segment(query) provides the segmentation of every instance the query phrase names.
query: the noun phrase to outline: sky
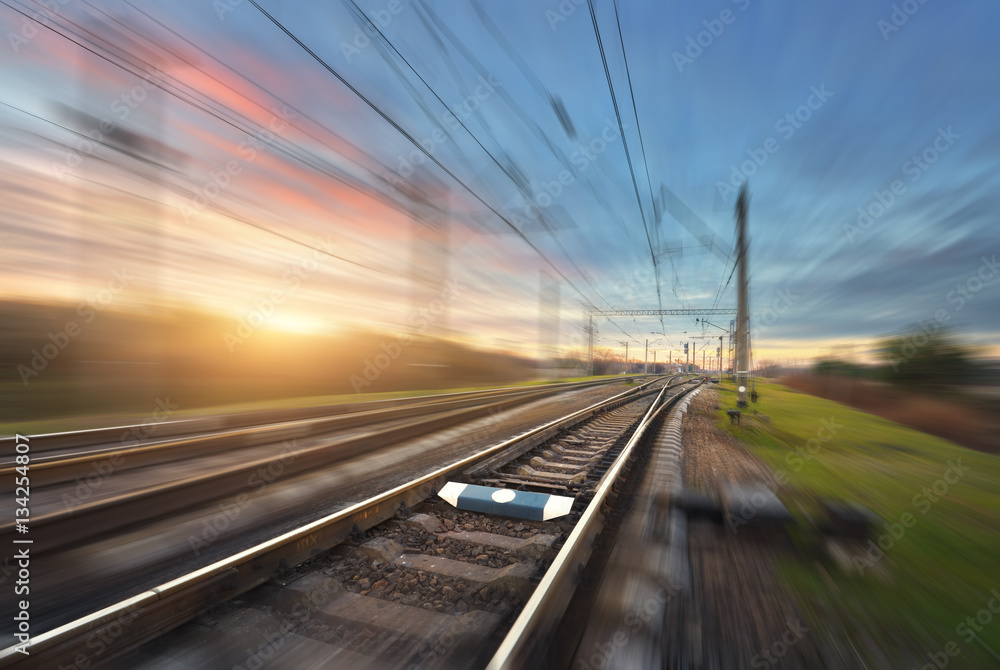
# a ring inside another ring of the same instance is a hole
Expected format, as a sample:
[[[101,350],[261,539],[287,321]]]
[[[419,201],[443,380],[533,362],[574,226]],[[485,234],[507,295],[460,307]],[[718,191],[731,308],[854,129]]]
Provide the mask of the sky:
[[[410,328],[422,313],[438,333],[484,348],[528,354],[586,348],[582,327],[590,310],[736,308],[733,208],[739,184],[748,179],[751,322],[755,359],[801,360],[836,352],[871,361],[877,339],[916,323],[954,329],[989,356],[1000,356],[1000,226],[1000,43],[993,36],[1000,14],[997,2],[648,2],[514,2],[191,0],[170,3],[64,0],[41,4],[3,0],[0,15],[6,44],[0,44],[0,244],[3,299],[77,304],[103,295],[126,311],[190,305],[239,321],[263,313],[271,327],[300,332]],[[637,353],[649,341],[661,360],[688,340],[702,346],[728,331],[731,314],[719,314],[704,331],[694,316],[595,318],[597,346]]]

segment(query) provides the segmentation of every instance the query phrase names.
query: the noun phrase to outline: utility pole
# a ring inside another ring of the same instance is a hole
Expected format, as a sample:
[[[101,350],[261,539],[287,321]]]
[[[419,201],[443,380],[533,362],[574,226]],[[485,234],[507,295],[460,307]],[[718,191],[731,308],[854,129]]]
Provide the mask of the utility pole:
[[[593,336],[594,332],[593,327],[593,314],[590,314],[587,328],[588,336],[588,355],[589,375],[593,376],[594,372],[593,357]]]
[[[684,369],[685,374],[690,372],[690,362],[689,343],[685,343],[684,349],[685,349],[686,362],[685,365],[685,371]]]
[[[626,348],[625,361],[625,372],[627,375],[629,371],[628,364],[628,341],[619,341],[619,344],[624,344]]]
[[[648,344],[649,342],[647,337],[645,340],[644,367],[644,374],[648,374]]]
[[[539,345],[539,359],[546,378],[554,377],[558,368],[556,363],[559,338],[559,314],[560,288],[558,282],[544,270],[539,270],[539,310],[538,331]]]
[[[722,378],[723,371],[722,370],[722,356],[723,336],[719,335],[720,343],[717,353],[718,357],[718,371],[720,383]]]
[[[728,348],[727,356],[731,370],[731,379],[735,382],[735,371],[736,369],[734,365],[735,359],[735,321],[734,319],[730,321],[729,331]]]
[[[749,202],[747,184],[745,180],[739,193],[735,209],[737,241],[738,291],[736,334],[736,357],[734,363],[738,396],[737,401],[738,407],[747,407],[747,385],[749,370],[748,346],[749,316],[748,293],[746,224]]]
[[[656,350],[653,351],[654,356],[654,360],[653,373],[655,376],[657,368],[656,367]]]

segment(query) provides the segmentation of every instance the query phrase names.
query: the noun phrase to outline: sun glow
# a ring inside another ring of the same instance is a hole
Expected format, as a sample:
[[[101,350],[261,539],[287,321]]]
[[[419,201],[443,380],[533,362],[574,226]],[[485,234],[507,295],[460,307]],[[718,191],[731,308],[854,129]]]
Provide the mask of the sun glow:
[[[274,314],[268,320],[267,326],[272,329],[286,332],[312,334],[328,332],[332,330],[330,325],[317,318],[295,314]]]

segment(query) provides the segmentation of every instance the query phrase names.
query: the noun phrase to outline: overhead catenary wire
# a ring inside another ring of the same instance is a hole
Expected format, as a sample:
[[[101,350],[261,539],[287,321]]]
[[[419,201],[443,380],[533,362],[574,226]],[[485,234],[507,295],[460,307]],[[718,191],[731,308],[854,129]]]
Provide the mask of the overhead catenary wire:
[[[447,104],[437,92],[409,61],[392,43],[375,23],[366,15],[360,9],[353,0],[348,0],[356,11],[356,17],[366,22],[374,32],[381,44],[385,44],[413,73],[441,105],[448,109]],[[515,176],[511,174],[509,168],[501,163],[459,116],[455,114],[454,119],[476,143],[479,147],[510,180],[523,195],[528,196],[523,187]],[[567,260],[598,297],[610,307],[614,307],[596,288],[587,276],[579,267],[557,237],[555,241],[563,252]],[[612,319],[611,323],[625,334],[631,337],[629,333]],[[539,216],[544,217],[544,213],[539,212]]]
[[[421,144],[407,131],[347,80],[335,69],[313,51],[294,34],[268,12],[262,8],[256,0],[249,0],[257,9],[325,69],[340,81],[353,93],[416,147],[421,151],[445,173],[468,192],[507,225],[527,244],[575,290],[586,300],[587,296],[565,275],[561,269],[557,266],[519,229],[478,194],[431,153],[425,150]]]
[[[177,90],[171,90],[168,76],[163,81],[147,80],[168,94],[215,118],[249,137],[256,137],[257,141],[318,172],[366,195],[372,194],[355,182],[295,155],[289,150],[263,136],[258,137],[250,130],[241,126],[238,122],[193,100]],[[134,76],[142,78],[142,74],[131,69],[132,63],[125,64],[117,62],[112,58],[101,53],[87,45],[50,25],[39,24],[43,27],[112,65]],[[71,132],[89,141],[94,139],[75,130],[3,102],[7,106]],[[275,235],[314,250],[318,249],[279,232],[261,225],[253,225],[258,229]],[[355,265],[382,273],[386,272],[330,253],[330,256]],[[2,4],[28,18],[29,14],[3,0]],[[80,26],[75,26],[93,37],[97,37]],[[109,148],[118,149],[102,141],[98,143]],[[151,65],[133,55],[141,64]]]
[[[659,309],[662,309],[662,298],[659,286],[658,274],[659,270],[646,216],[645,209],[642,205],[633,164],[630,155],[619,108],[613,86],[608,65],[592,0],[588,0],[588,5],[597,42],[612,102],[622,139],[623,146],[633,186],[636,199],[647,240],[656,278],[656,289]]]
[[[221,112],[210,109],[179,90],[171,90],[171,78],[156,69],[162,81],[151,82],[166,93],[251,137],[255,137],[259,141],[296,162],[300,163],[361,193],[376,200],[385,195],[382,191],[374,191],[362,184],[334,173],[320,165],[295,154],[291,151],[264,137],[256,137],[252,131],[240,125],[241,121],[235,120]],[[236,222],[283,239],[294,244],[323,254],[354,266],[381,274],[392,275],[392,270],[375,267],[317,247],[285,233],[235,214],[213,201],[207,206]],[[94,44],[93,48],[51,26],[45,26],[55,34],[84,49],[112,65],[136,77],[142,77],[142,73],[130,68],[139,66],[127,61],[124,63],[118,62],[111,57],[94,50],[100,48],[95,42],[104,40],[85,28],[68,21],[71,26],[88,34]],[[98,141],[74,129],[0,101],[1,104],[74,134],[81,138],[130,155],[137,159],[142,158],[104,141]],[[149,64],[133,54],[128,54],[146,68],[147,75],[151,68]],[[170,29],[147,14],[139,10],[143,15],[169,31]],[[26,13],[4,2],[9,8],[27,17]],[[257,88],[274,97],[269,91],[255,84]],[[180,57],[166,49],[168,53],[184,62]],[[394,203],[401,209],[406,208],[401,202]],[[241,94],[242,97],[257,105],[257,103]],[[174,89],[178,85],[174,79]]]
[[[586,294],[536,245],[506,217],[455,174],[436,157],[425,149],[414,137],[345,78],[334,68],[305,44],[297,36],[263,8],[256,0],[250,0],[251,4],[326,70],[338,80],[419,150],[444,172],[510,228],[575,291],[586,301],[591,302]]]
[[[528,230],[518,231],[518,226],[511,223],[517,219],[512,217],[505,211],[503,216],[496,211],[504,212],[500,205],[491,205],[495,200],[489,192],[478,187],[473,189],[460,179],[455,177],[455,164],[450,165],[451,172],[445,166],[439,163],[439,167],[485,206],[505,224],[513,230],[547,263],[578,293],[589,302],[591,297],[596,295],[597,299],[604,302],[608,302],[598,289],[597,280],[585,273],[577,264],[580,259],[578,253],[574,255],[566,251],[565,247],[561,247],[568,257],[564,261],[556,251],[554,247],[550,247],[545,240],[538,240],[533,236],[524,234]],[[221,106],[215,101],[205,97],[204,93],[196,89],[185,87],[183,81],[157,72],[157,78],[156,85],[170,95],[193,107],[242,133],[253,133],[253,122],[252,115],[240,114],[239,111],[246,108],[242,104],[232,110]],[[317,164],[317,160],[325,163],[326,159],[311,155],[309,151],[299,144],[279,137],[276,143],[272,144],[264,143],[270,148],[312,169],[320,170],[325,176],[332,177],[354,189],[359,190],[367,195],[383,198],[386,196],[377,188],[372,188],[371,185],[359,180],[359,170],[352,165],[335,158],[329,165]],[[142,57],[136,57],[136,53],[124,53],[112,52],[103,46],[107,36],[99,37],[99,43],[96,47],[84,38],[83,42],[75,40],[56,29],[56,33],[84,48],[112,64],[129,72],[135,76],[144,77],[142,62]],[[497,161],[493,154],[487,148],[490,144],[491,133],[480,133],[480,136],[485,140],[485,144],[471,132],[470,135],[483,149],[506,173],[510,166],[505,164],[504,160]],[[642,200],[637,197],[640,208],[640,213],[643,218],[643,224],[647,234],[647,244],[651,245],[651,253],[653,250],[651,236],[653,232],[650,228],[651,224],[646,222],[650,217],[648,210],[644,208]],[[651,179],[644,149],[644,141],[640,127],[639,134],[641,154],[647,173],[647,183],[651,183]],[[630,169],[633,179],[633,190],[638,190],[634,166],[630,155],[628,155],[629,149],[626,142],[625,148]],[[576,278],[570,270],[569,274],[572,280],[560,270],[560,266],[568,268],[564,263],[569,262],[580,276]],[[316,128],[312,126],[307,126],[310,132],[303,133],[314,139],[323,135],[323,132],[315,132]],[[257,105],[256,100],[262,100],[261,96],[252,93],[243,97]],[[72,35],[77,35],[71,28],[67,28],[56,22],[52,23]],[[619,129],[622,130],[622,121],[616,100],[614,100],[619,123]],[[299,242],[293,239],[297,230],[291,230],[293,238],[281,233],[276,233],[298,244]],[[638,121],[635,96],[632,92],[633,110]],[[657,287],[658,301],[662,302],[660,295],[659,276],[657,276]],[[658,272],[657,261],[655,254],[651,254],[651,260]],[[615,94],[614,87],[609,77],[609,88],[613,97]],[[607,58],[602,54],[604,59],[606,75],[608,75],[608,69]],[[182,55],[191,53],[186,49],[182,48],[178,50]],[[258,225],[261,230],[274,234],[274,231]],[[327,130],[324,125],[311,121],[322,130]],[[622,332],[631,337],[630,333],[615,324]],[[253,3],[259,11],[263,11],[258,3]],[[629,85],[631,93],[632,82],[629,73]],[[345,174],[336,174],[341,169],[345,170]],[[110,58],[101,54],[102,50],[106,54],[111,54]],[[264,87],[258,87],[263,91],[271,95]],[[157,63],[156,58],[150,58],[150,62]],[[370,268],[367,269],[383,272],[378,268]],[[619,22],[619,36],[621,40],[621,27]],[[175,188],[179,185],[175,182],[170,186]],[[102,31],[96,30],[97,35],[103,35]],[[236,86],[241,91],[245,89],[241,86]],[[342,259],[352,263],[351,259],[342,258]],[[406,138],[412,142],[412,135]],[[450,160],[442,159],[446,163],[450,163]],[[581,277],[587,285],[579,281]],[[461,164],[458,173],[462,174]],[[481,196],[485,193],[486,199]],[[228,79],[224,75],[223,80]],[[431,156],[431,162],[435,162]],[[257,214],[251,214],[252,218]],[[147,18],[151,18],[147,13]],[[199,58],[193,60],[197,62]],[[287,227],[282,224],[282,228]],[[364,268],[363,264],[358,264]],[[217,81],[219,79],[212,77]],[[465,178],[466,174],[461,176]]]
[[[720,276],[719,288],[713,305],[713,309],[716,308],[720,300],[724,290],[722,277]],[[731,258],[735,245],[735,236],[733,241],[731,244],[730,249],[727,255]],[[725,271],[728,267],[728,264],[723,265],[722,276],[725,276]],[[724,283],[727,289],[729,282],[728,280]],[[730,273],[730,278],[731,280],[732,273]],[[735,270],[735,263],[734,268]]]
[[[525,78],[539,94],[547,98],[554,109],[555,100],[537,75],[513,46],[489,15],[482,7],[478,0],[474,0],[472,4],[473,8],[483,25],[510,60],[519,70]],[[572,163],[560,152],[555,151],[553,146],[548,146],[557,160],[578,180],[582,183],[586,183],[590,188],[583,190],[586,194],[590,195],[619,226],[629,240],[633,242],[630,230],[602,195],[601,189],[596,188],[588,173],[580,173]]]
[[[48,30],[115,67],[139,78],[148,78],[148,72],[153,69],[151,65],[133,54],[128,54],[141,65],[127,61],[120,55],[123,62],[119,62],[110,54],[101,53],[99,42],[105,41],[87,29],[68,21],[70,25],[89,35],[90,45],[80,41],[83,37],[76,38],[50,25],[42,25]],[[237,215],[213,202],[211,208],[239,223],[281,238],[294,244],[320,253],[355,266],[382,274],[392,274],[389,270],[374,267],[317,247],[284,233]],[[251,131],[241,126],[239,122],[194,100],[189,94],[185,94],[171,84],[171,79],[156,68],[160,81],[151,79],[151,83],[168,94],[249,136],[254,135]],[[356,183],[332,173],[293,154],[288,150],[265,138],[259,138],[262,143],[298,162],[314,169],[368,195],[373,195]],[[27,111],[4,103],[8,107],[58,127],[86,139],[85,135],[73,129]],[[588,302],[587,297],[553,264],[554,269]],[[4,5],[27,18],[31,17],[24,11],[2,0]],[[119,149],[105,142],[97,142],[111,149]],[[145,73],[142,69],[142,64],[146,66]],[[540,253],[547,262],[551,262]],[[476,194],[466,187],[475,196]]]
[[[640,150],[647,181],[651,203],[654,198],[649,168],[645,150],[641,123],[639,119],[637,109],[628,62],[628,58],[620,23],[617,0],[615,0],[614,6],[617,29],[623,57],[631,102],[632,102],[633,114],[636,120],[637,132],[640,143]],[[684,301],[678,295],[674,284],[670,284],[671,290],[674,295],[683,305]],[[659,273],[655,271],[656,267],[654,261],[654,278],[657,283],[657,291],[659,297]],[[676,277],[676,270],[673,265],[673,259],[670,258],[671,269]],[[666,331],[662,315],[660,319],[661,328]],[[662,302],[659,307],[662,309]]]

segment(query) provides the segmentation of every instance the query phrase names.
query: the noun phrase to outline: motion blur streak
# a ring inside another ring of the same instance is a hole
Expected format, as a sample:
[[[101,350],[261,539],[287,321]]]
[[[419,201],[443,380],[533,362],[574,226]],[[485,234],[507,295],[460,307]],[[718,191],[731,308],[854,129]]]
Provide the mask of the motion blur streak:
[[[0,428],[50,446],[53,459],[87,446],[109,451],[19,474],[9,452],[5,494],[33,476],[32,516],[66,530],[66,554],[33,546],[37,627],[87,614],[93,592],[110,601],[178,558],[199,565],[333,507],[451,460],[628,386],[634,379],[598,380],[593,388],[505,390],[480,407],[478,396],[418,401],[383,414],[385,397],[603,375],[692,373],[705,385],[675,430],[688,499],[650,484],[649,515],[629,526],[638,540],[621,565],[660,560],[648,547],[668,518],[683,585],[649,574],[664,598],[634,600],[642,623],[601,621],[577,653],[586,665],[639,653],[656,634],[685,642],[669,652],[704,665],[914,667],[1000,658],[1000,628],[994,620],[1000,368],[1000,85],[1000,4],[920,0],[710,3],[638,1],[252,0],[0,0]],[[42,433],[114,427],[100,439]],[[119,506],[93,532],[78,520],[99,518],[108,500]],[[0,564],[1,605],[9,601],[10,562]],[[123,495],[152,500],[149,519]],[[719,504],[746,512],[722,525]],[[343,408],[370,399],[361,420]],[[79,580],[81,589],[62,596],[61,580]],[[6,513],[6,534],[24,533]]]

